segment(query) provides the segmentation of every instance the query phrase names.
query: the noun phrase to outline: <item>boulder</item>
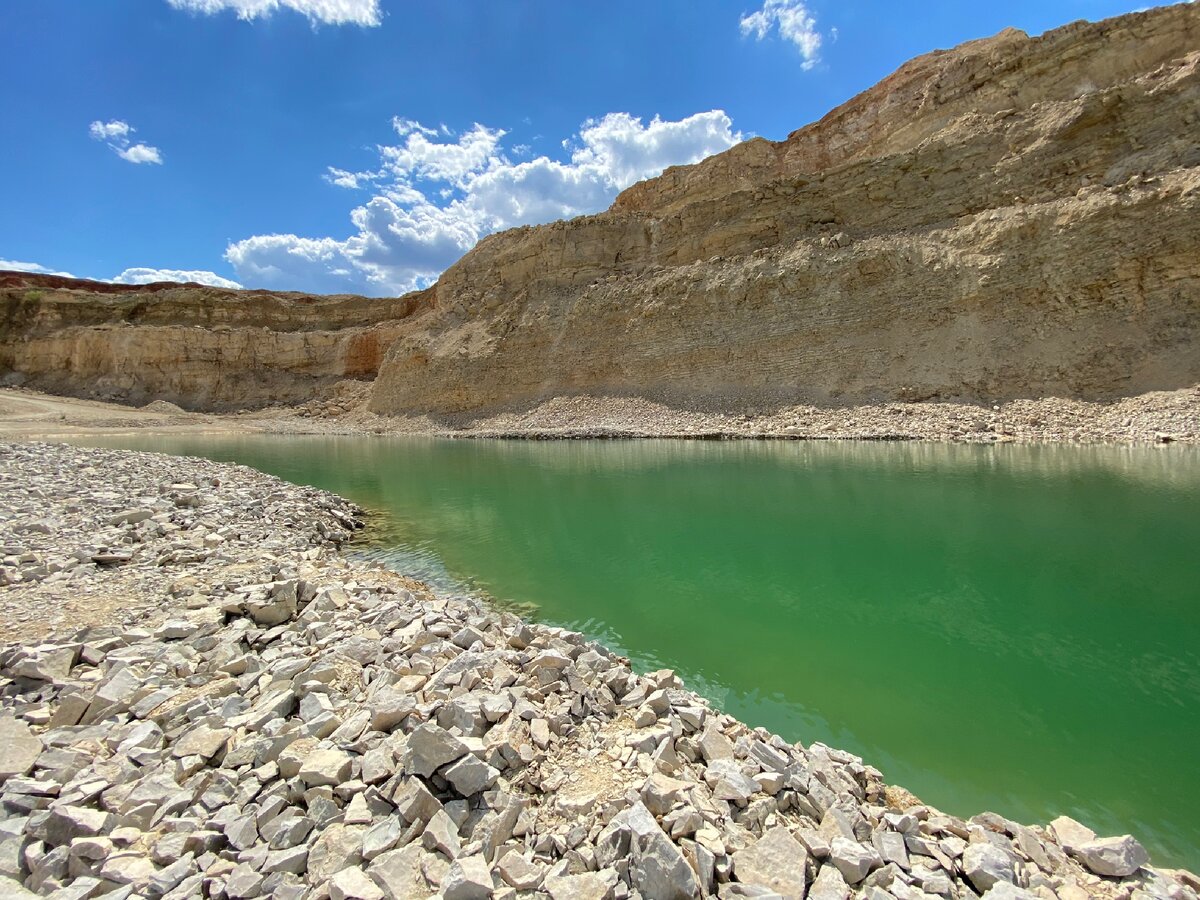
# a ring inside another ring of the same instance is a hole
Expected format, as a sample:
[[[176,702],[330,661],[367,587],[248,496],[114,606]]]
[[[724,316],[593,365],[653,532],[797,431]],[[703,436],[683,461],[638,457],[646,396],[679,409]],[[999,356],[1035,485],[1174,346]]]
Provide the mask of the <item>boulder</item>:
[[[765,832],[762,837],[748,848],[733,854],[734,875],[740,883],[767,887],[786,898],[800,900],[805,896],[806,879],[807,851],[785,826],[777,826]]]
[[[31,771],[43,748],[40,739],[32,733],[28,725],[24,721],[11,716],[1,716],[0,721],[0,780],[26,775]]]
[[[1122,878],[1131,875],[1149,862],[1148,854],[1139,842],[1129,835],[1091,840],[1078,846],[1073,851],[1074,856],[1093,873],[1108,877]]]
[[[999,882],[1015,883],[1015,874],[1014,859],[1002,850],[991,843],[970,843],[963,852],[962,863],[964,874],[978,892],[983,893]]]

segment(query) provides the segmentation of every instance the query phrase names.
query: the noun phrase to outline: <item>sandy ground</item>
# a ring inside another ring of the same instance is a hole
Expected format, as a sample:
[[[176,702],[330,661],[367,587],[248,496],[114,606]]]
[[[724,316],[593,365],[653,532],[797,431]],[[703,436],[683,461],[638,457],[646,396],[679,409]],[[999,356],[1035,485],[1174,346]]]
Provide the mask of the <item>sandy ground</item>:
[[[355,396],[334,403],[318,400],[297,408],[275,408],[231,414],[190,413],[162,400],[137,408],[112,403],[46,395],[23,389],[0,389],[0,438],[50,439],[92,434],[152,433],[177,434],[269,433],[288,434],[413,434],[466,438],[514,438],[537,439],[665,437],[698,439],[895,440],[977,443],[1167,443],[1200,444],[1200,386],[1140,395],[1105,403],[1053,398],[1011,400],[993,405],[947,402],[888,402],[852,407],[797,406],[757,412],[718,412],[675,409],[639,398],[577,397],[553,398],[527,408],[469,416],[443,417],[410,416],[380,417],[365,411],[366,385],[361,385]]]
[[[17,439],[52,439],[83,435],[146,432],[169,434],[207,434],[268,432],[291,433],[358,433],[361,429],[351,425],[340,426],[332,421],[299,417],[290,411],[268,411],[256,416],[192,413],[160,400],[140,408],[98,401],[48,395],[22,389],[0,389],[0,436]]]

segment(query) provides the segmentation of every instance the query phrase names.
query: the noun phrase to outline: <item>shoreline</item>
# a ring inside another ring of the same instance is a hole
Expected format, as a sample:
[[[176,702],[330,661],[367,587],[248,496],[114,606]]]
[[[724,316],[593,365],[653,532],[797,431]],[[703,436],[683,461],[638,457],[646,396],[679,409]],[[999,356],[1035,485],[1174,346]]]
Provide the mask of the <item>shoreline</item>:
[[[1200,445],[1200,386],[1145,394],[1104,403],[1061,399],[1015,400],[990,405],[947,402],[883,402],[866,406],[838,407],[797,406],[760,412],[707,412],[680,410],[639,398],[557,397],[523,410],[434,418],[427,416],[380,417],[366,410],[366,383],[356,383],[329,400],[315,400],[303,406],[228,413],[194,413],[160,400],[141,407],[43,394],[23,389],[0,389],[0,438],[54,438],[135,431],[172,434],[243,433],[422,436],[461,439],[587,440],[609,439],[922,441],[981,444],[1038,443],[1149,445],[1159,444]]]
[[[295,486],[242,466],[138,452],[0,441],[0,540],[5,550],[0,606],[6,644],[0,652],[1,802],[0,887],[20,898],[14,875],[39,894],[65,887],[140,896],[187,897],[220,888],[226,896],[349,897],[508,897],[808,896],[817,900],[933,900],[985,896],[998,900],[1154,897],[1195,900],[1200,880],[1180,870],[1151,870],[1134,838],[1100,840],[1071,819],[1029,828],[989,812],[964,821],[926,806],[857,757],[819,744],[793,744],[722,714],[666,671],[635,675],[624,659],[572,632],[530,622],[474,600],[436,594],[396,572],[348,560],[340,551],[362,522],[361,509],[328,492]]]

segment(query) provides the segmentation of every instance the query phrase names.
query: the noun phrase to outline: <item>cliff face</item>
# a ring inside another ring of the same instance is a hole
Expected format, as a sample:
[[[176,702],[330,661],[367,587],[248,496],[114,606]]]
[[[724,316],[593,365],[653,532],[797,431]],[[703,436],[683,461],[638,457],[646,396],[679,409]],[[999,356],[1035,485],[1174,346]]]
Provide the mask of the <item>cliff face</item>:
[[[163,398],[188,408],[218,410],[308,401],[344,379],[373,380],[385,352],[401,331],[403,320],[430,304],[425,292],[394,300],[367,301],[355,296],[316,297],[300,294],[225,290],[194,285],[123,286],[48,276],[0,273],[0,372],[20,373],[15,380],[53,393],[116,399],[135,404]]]
[[[488,237],[441,278],[435,308],[414,319],[381,368],[370,405],[379,412],[448,412],[526,405],[559,393],[632,394],[696,408],[750,408],[790,401],[849,402],[901,397],[990,399],[1051,394],[1099,398],[1200,382],[1200,76],[1200,8],[1186,4],[1093,24],[1078,23],[1033,39],[1014,31],[913,60],[883,82],[778,144],[756,139],[694,166],[676,168],[625,191],[607,213]]]
[[[426,291],[395,300],[222,291],[193,285],[121,288],[28,276],[0,276],[0,376],[13,369],[39,388],[136,400],[161,397],[192,408],[225,408],[307,400],[342,378],[375,379],[369,407],[379,413],[465,414],[529,406],[549,397],[576,394],[639,396],[693,409],[757,410],[779,404],[935,398],[985,400],[1052,395],[1099,399],[1200,384],[1200,8],[1184,4],[1096,23],[1076,23],[1034,39],[1014,30],[912,60],[879,84],[778,143],[755,139],[693,166],[674,168],[621,194],[607,213],[487,237]]]

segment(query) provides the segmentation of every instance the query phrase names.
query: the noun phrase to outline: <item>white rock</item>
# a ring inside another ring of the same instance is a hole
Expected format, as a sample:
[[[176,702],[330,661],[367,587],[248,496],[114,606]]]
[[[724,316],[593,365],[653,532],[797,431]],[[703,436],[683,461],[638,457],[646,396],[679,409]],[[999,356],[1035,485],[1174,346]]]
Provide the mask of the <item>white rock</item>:
[[[307,755],[298,772],[299,779],[310,786],[336,786],[348,780],[352,769],[352,760],[349,754],[335,748],[325,749],[317,748]]]
[[[1050,822],[1049,827],[1059,844],[1069,852],[1077,847],[1096,839],[1096,833],[1070,817],[1061,816]]]
[[[438,768],[461,758],[469,753],[469,748],[457,737],[432,723],[425,723],[415,729],[409,736],[403,760],[404,771],[426,777],[431,776]]]
[[[851,892],[849,887],[836,865],[826,864],[820,867],[807,896],[807,900],[848,900]]]
[[[497,865],[497,870],[502,879],[513,888],[525,891],[536,890],[541,883],[544,872],[542,868],[533,864],[516,849],[510,851],[501,858]]]
[[[328,884],[330,900],[384,900],[384,893],[376,883],[359,868],[346,868],[334,874]]]
[[[28,725],[23,721],[10,716],[2,716],[0,720],[0,780],[29,774],[43,749],[41,740],[33,734]]]
[[[777,826],[765,832],[762,837],[749,847],[733,854],[733,870],[738,882],[766,887],[785,897],[800,900],[805,896],[807,851],[785,826]]]
[[[970,843],[963,852],[962,863],[965,876],[980,893],[986,891],[998,882],[1002,881],[1011,883],[1015,882],[1014,860],[1003,851],[990,843]]]
[[[487,900],[493,896],[493,883],[489,867],[482,855],[471,855],[454,860],[441,883],[442,894],[445,900]]]
[[[544,889],[553,900],[610,900],[619,879],[616,871],[612,869],[605,869],[598,872],[590,872],[574,875],[553,876],[545,878]]]
[[[1121,878],[1131,875],[1149,862],[1148,854],[1139,842],[1129,835],[1103,838],[1090,841],[1075,848],[1074,855],[1089,869],[1098,875]]]
[[[830,845],[830,860],[837,868],[847,883],[853,885],[862,881],[873,869],[880,868],[883,864],[882,860],[873,848],[869,848],[855,841],[841,836],[834,838]]]
[[[457,762],[445,769],[443,775],[459,794],[465,797],[469,797],[491,787],[496,781],[499,775],[498,770],[469,753]]]
[[[412,843],[400,849],[386,852],[376,858],[367,869],[368,876],[382,889],[387,900],[406,900],[430,895],[428,884],[422,872],[422,860],[427,854],[418,844]]]

